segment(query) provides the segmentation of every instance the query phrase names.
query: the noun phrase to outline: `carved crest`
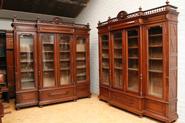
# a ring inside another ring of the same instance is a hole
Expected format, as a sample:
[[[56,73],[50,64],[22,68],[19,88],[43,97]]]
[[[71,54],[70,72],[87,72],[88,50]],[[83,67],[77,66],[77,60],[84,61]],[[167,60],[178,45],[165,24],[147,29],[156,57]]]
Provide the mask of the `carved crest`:
[[[120,11],[117,16],[118,19],[123,19],[127,17],[127,12],[125,11]]]

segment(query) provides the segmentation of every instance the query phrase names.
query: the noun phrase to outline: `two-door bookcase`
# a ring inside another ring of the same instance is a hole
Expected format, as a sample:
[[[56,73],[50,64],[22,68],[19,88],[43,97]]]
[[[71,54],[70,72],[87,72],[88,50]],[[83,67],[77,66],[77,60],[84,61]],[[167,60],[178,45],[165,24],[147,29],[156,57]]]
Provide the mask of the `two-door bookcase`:
[[[136,12],[128,14],[124,11],[119,12],[116,18],[108,18],[107,21],[98,23],[99,42],[99,60],[100,64],[99,68],[100,84],[100,93],[99,98],[113,105],[137,114],[141,116],[145,115],[165,122],[172,122],[176,120],[178,116],[177,115],[177,22],[178,12],[176,11],[177,7],[170,5],[167,1],[166,5],[152,9],[144,11],[141,8]]]
[[[51,21],[38,20],[34,22],[32,21],[24,21],[15,19],[13,23],[14,31],[15,43],[14,45],[15,49],[16,83],[16,107],[19,108],[28,106],[37,105],[41,106],[43,105],[78,99],[84,97],[90,97],[90,77],[89,68],[90,70],[89,61],[89,25],[83,25],[70,23],[66,23],[62,22],[59,18],[55,18]]]

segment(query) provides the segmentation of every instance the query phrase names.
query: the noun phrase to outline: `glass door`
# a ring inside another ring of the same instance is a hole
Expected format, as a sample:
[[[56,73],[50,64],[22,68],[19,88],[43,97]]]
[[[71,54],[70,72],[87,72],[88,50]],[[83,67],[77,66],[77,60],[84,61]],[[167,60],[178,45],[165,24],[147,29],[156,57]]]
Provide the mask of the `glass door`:
[[[81,36],[78,36],[76,40],[76,69],[77,83],[80,83],[86,81],[87,77],[87,68],[86,64],[87,66],[86,61],[87,56],[86,41],[86,37],[84,36],[85,37]]]
[[[123,48],[122,35],[122,31],[115,31],[117,32],[113,32],[113,86],[114,88],[123,89],[123,61],[122,63],[123,59],[123,50],[122,46]]]
[[[59,43],[59,47],[60,51],[59,49],[60,55],[59,54],[60,66],[60,72],[58,73],[60,73],[59,77],[60,75],[60,85],[67,85],[72,84],[71,75],[71,47],[72,35],[66,34],[60,34],[58,35]]]
[[[55,35],[53,34],[47,33],[43,33],[41,34],[42,50],[42,69],[43,85],[44,89],[46,87],[54,87],[55,85],[55,62],[54,64],[55,58],[54,56],[55,52],[54,53],[55,45]]]
[[[36,87],[35,83],[35,79],[34,72],[35,72],[34,67],[35,67],[34,60],[35,56],[34,51],[34,35],[30,34],[20,34],[19,37],[19,45],[20,51],[19,49],[20,60],[20,64],[19,62],[20,68],[20,75],[21,89],[32,89]]]
[[[101,68],[101,78],[102,76],[101,81],[101,83],[105,85],[109,85],[109,81],[110,79],[109,80],[110,75],[109,70],[110,72],[110,67],[109,63],[110,65],[109,61],[110,63],[109,50],[109,38],[108,34],[105,34],[101,36],[101,45],[100,43],[101,47],[101,63],[102,61]]]
[[[139,90],[139,35],[138,37],[139,33],[139,32],[137,28],[133,28],[135,29],[128,29],[127,32],[127,48],[128,46],[127,53],[128,53],[127,56],[128,60],[127,58],[127,71],[128,69],[127,74],[128,72],[127,78],[128,76],[127,81],[127,90],[129,91],[138,92]]]
[[[154,27],[150,27],[148,31],[148,94],[152,96],[159,97],[157,98],[162,98],[163,94],[163,35],[162,37],[163,33],[162,32],[163,30],[161,26],[152,26]]]

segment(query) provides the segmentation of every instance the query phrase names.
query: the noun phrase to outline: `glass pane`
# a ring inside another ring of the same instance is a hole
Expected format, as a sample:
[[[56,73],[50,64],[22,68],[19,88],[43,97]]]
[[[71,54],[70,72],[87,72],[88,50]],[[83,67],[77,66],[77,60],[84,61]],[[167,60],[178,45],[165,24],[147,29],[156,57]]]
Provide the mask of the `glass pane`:
[[[128,90],[136,92],[140,91],[138,90],[139,88],[139,62],[138,64],[139,60],[139,43],[138,45],[139,41],[138,30],[136,29],[131,29],[127,31],[127,35],[128,39],[127,38],[128,44]]]
[[[60,55],[60,85],[64,85],[71,84],[72,82],[70,76],[70,72],[71,74],[70,69],[70,50],[71,46],[70,48],[70,43],[72,36],[70,35],[65,34],[61,34],[59,35],[59,39]]]
[[[114,32],[113,35],[114,51],[114,82],[113,86],[116,88],[121,88],[122,90],[123,86],[123,78],[122,74],[123,76],[122,63],[122,31],[116,31],[118,32]]]
[[[151,27],[148,32],[148,48],[149,52],[148,57],[148,78],[149,84],[148,91],[149,95],[155,96],[161,98],[162,98],[163,92],[162,94],[163,90],[162,78],[163,76],[163,63],[162,59],[163,53],[162,36],[162,27],[158,26],[154,26],[156,27]]]
[[[77,80],[78,84],[80,82],[84,82],[82,81],[86,80],[86,38],[84,37],[79,37],[77,38],[76,47],[76,54],[77,52],[76,58],[77,62],[76,60],[77,64],[76,64],[77,66]]]
[[[55,41],[54,37],[55,38],[54,34],[50,34],[45,33],[41,34],[42,48],[42,55],[43,59],[42,57],[43,63],[43,87],[51,87],[55,86],[55,76],[54,71],[55,73],[54,68],[54,39]]]
[[[21,83],[21,88],[24,89],[30,89],[35,87],[35,83],[33,82],[35,82],[34,73],[34,59],[33,48],[34,50],[33,42],[34,38],[33,40],[33,35],[20,35],[20,61]]]
[[[7,69],[6,62],[6,34],[4,33],[0,33],[0,83],[3,82],[1,83],[6,83],[6,67]]]
[[[101,37],[101,41],[102,45],[101,43],[102,47],[102,84],[109,85],[109,74],[110,76],[109,72],[109,68],[110,70],[109,65],[109,39],[108,35],[104,35]]]

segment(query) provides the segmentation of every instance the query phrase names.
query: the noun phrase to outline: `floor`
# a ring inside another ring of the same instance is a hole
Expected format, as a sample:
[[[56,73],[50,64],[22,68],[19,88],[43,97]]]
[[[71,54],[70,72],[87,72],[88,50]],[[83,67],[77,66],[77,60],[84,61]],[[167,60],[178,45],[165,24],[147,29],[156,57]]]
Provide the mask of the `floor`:
[[[3,123],[160,123],[146,117],[140,118],[136,115],[132,114],[111,106],[104,102],[100,101],[99,101],[97,96],[94,95],[90,98],[86,98],[78,100],[75,103],[74,101],[63,103],[46,106],[42,107],[43,108],[35,107],[21,109],[17,111],[14,108],[14,104],[12,100],[10,108],[11,113],[5,115],[3,119]]]

